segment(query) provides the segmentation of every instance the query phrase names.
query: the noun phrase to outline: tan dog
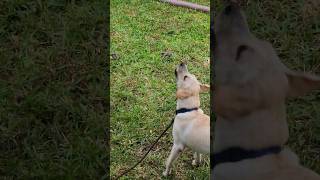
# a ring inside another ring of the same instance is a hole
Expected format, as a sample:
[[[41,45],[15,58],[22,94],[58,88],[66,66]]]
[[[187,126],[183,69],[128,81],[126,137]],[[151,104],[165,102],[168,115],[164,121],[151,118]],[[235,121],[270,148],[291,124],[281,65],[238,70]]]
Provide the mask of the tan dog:
[[[218,180],[320,180],[320,176],[308,169],[300,165],[297,156],[289,149],[285,147],[289,135],[286,117],[285,99],[288,97],[293,97],[304,94],[312,90],[320,88],[320,78],[310,74],[294,72],[285,67],[280,61],[275,51],[272,47],[270,43],[258,39],[251,34],[244,15],[239,6],[233,3],[227,6],[217,19],[215,23],[215,30],[217,39],[217,43],[214,50],[216,79],[215,80],[215,90],[213,94],[213,109],[217,116],[217,120],[215,125],[214,144],[214,165],[213,174],[211,179]]]
[[[177,90],[176,94],[177,100],[177,107],[176,115],[173,126],[173,133],[174,143],[170,154],[167,160],[166,165],[166,169],[163,173],[164,176],[167,176],[170,172],[171,166],[173,162],[179,155],[186,146],[190,148],[195,151],[194,156],[193,165],[198,164],[201,160],[201,153],[205,154],[209,154],[210,150],[210,120],[209,116],[205,115],[200,108],[200,100],[199,93],[209,91],[210,87],[199,83],[196,77],[188,72],[187,67],[184,63],[181,63],[176,69],[175,71],[177,83]]]

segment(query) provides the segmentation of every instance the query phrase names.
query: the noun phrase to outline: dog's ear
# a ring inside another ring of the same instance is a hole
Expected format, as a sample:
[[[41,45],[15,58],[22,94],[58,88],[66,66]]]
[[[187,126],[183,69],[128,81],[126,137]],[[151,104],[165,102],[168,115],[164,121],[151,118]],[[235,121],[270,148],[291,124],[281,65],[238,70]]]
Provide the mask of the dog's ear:
[[[200,93],[207,92],[211,91],[210,90],[210,85],[206,84],[200,84]]]
[[[288,92],[288,96],[291,97],[295,97],[300,96],[312,91],[313,90],[320,89],[320,77],[311,74],[294,72],[295,71],[289,71],[291,72],[286,72],[286,74],[288,81],[289,87]]]
[[[188,97],[192,96],[192,92],[184,89],[178,89],[176,93],[176,98],[179,99],[184,99]]]

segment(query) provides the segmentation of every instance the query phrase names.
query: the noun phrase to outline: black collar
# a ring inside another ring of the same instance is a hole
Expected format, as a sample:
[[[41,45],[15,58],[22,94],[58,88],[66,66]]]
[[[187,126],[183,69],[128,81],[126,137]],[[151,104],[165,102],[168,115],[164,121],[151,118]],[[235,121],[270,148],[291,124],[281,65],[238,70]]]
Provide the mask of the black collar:
[[[189,109],[187,108],[183,108],[176,110],[176,115],[180,113],[184,113],[196,110],[200,109],[197,107]]]
[[[213,160],[211,164],[212,169],[214,169],[218,164],[230,162],[236,162],[247,159],[251,159],[260,157],[265,155],[274,154],[280,153],[282,151],[282,147],[280,146],[274,146],[266,148],[257,150],[246,150],[242,148],[239,147],[235,147],[229,148],[218,153],[214,153],[213,158]]]

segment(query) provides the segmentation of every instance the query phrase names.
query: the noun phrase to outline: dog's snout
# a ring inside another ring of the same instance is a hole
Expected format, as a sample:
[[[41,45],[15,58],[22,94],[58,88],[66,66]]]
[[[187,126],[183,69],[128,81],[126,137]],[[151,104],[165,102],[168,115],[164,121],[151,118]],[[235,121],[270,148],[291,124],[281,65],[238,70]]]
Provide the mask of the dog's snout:
[[[185,62],[181,62],[178,66],[177,64],[177,67],[175,71],[176,76],[177,76],[181,73],[186,72],[188,72],[186,63]]]
[[[238,4],[234,2],[230,2],[228,6],[226,6],[225,10],[224,8],[224,13],[225,15],[229,15],[234,12],[238,9],[239,9],[239,5]]]

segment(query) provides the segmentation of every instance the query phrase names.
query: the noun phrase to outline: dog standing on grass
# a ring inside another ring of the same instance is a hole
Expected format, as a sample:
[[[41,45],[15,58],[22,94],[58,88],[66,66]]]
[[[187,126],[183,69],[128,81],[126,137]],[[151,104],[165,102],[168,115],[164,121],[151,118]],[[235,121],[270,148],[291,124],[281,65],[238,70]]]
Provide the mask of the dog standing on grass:
[[[215,26],[216,38],[217,42],[214,51],[215,59],[215,90],[213,94],[214,112],[218,117],[215,123],[214,142],[214,148],[212,165],[213,169],[211,179],[216,180],[320,180],[320,176],[314,172],[300,165],[297,155],[291,150],[285,146],[289,136],[286,114],[285,100],[289,97],[296,97],[307,93],[316,89],[320,89],[320,77],[306,73],[292,71],[282,64],[271,44],[265,41],[256,38],[250,31],[244,14],[236,3],[230,3],[218,17]]]
[[[197,78],[192,74],[189,73],[187,69],[187,64],[181,63],[175,70],[177,89],[176,94],[177,102],[177,106],[176,115],[173,126],[173,135],[174,143],[170,154],[166,162],[166,169],[163,173],[164,176],[167,176],[171,170],[171,166],[173,162],[179,155],[186,146],[190,148],[194,151],[194,159],[192,163],[193,165],[197,165],[201,160],[201,154],[210,154],[210,117],[204,114],[200,107],[200,98],[199,93],[204,92],[208,92],[210,88],[208,85],[204,85],[198,82]]]

